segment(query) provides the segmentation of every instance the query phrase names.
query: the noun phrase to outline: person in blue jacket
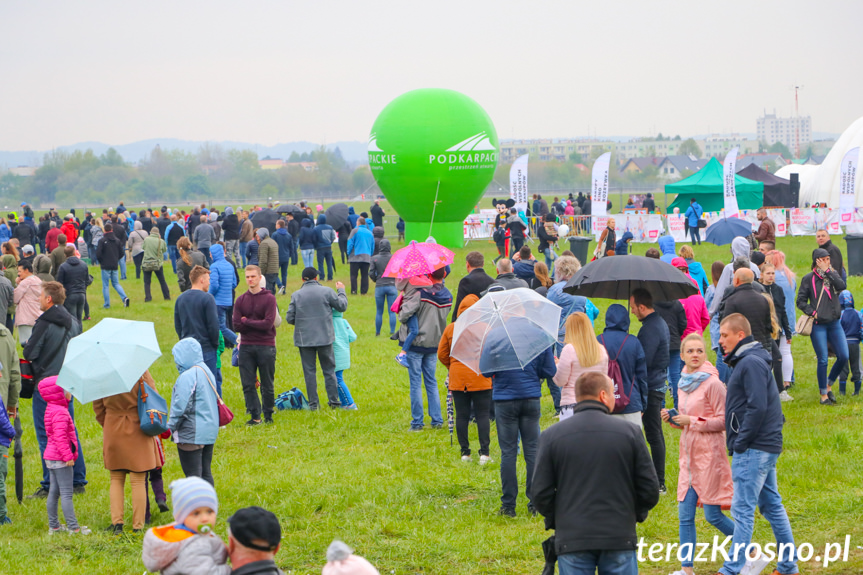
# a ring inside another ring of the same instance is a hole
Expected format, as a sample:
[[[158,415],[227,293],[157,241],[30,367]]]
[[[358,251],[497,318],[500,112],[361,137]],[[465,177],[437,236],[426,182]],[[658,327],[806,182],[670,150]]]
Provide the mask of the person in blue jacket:
[[[308,218],[303,218],[299,234],[299,247],[303,260],[304,268],[310,267],[314,267],[314,261],[315,239],[312,220]]]
[[[237,286],[237,279],[234,268],[225,258],[224,249],[220,244],[213,244],[209,250],[213,261],[210,267],[210,283],[208,291],[215,299],[218,313],[219,327],[227,345],[231,347],[236,346],[237,335],[227,327],[227,320],[233,308],[233,291]]]
[[[281,219],[276,222],[276,229],[272,237],[278,246],[278,253],[280,274],[278,287],[281,294],[285,294],[286,279],[290,262],[295,255],[294,246],[294,239],[287,230],[287,222]]]
[[[514,517],[518,491],[516,468],[519,438],[521,438],[526,469],[526,485],[525,492],[528,498],[528,510],[533,513],[534,509],[530,499],[533,471],[540,432],[541,407],[540,403],[542,380],[552,378],[556,372],[552,345],[521,369],[509,370],[482,374],[492,379],[492,398],[494,402],[496,423],[501,456],[500,472],[502,491],[500,514],[505,516]]]
[[[219,412],[213,374],[204,362],[200,343],[191,337],[180,340],[173,348],[172,352],[179,374],[172,390],[168,426],[172,434],[173,441],[178,447],[178,454],[182,469],[186,477],[197,476],[215,485],[211,469],[214,445],[219,432]]]
[[[360,216],[356,214],[355,210],[353,206],[349,206],[349,212],[348,219],[350,223],[352,229],[357,227],[357,221]]]
[[[700,236],[700,230],[698,226],[698,222],[702,217],[704,210],[698,203],[695,198],[692,198],[689,207],[685,213],[689,227],[690,234],[692,239],[692,245],[700,245],[701,241]]]
[[[375,237],[365,224],[364,218],[360,217],[357,221],[357,227],[351,231],[347,245],[348,260],[350,269],[351,291],[352,296],[357,294],[357,277],[361,276],[360,294],[366,295],[369,287],[369,270],[371,259],[375,246]]]
[[[844,290],[839,294],[839,299],[842,310],[840,321],[848,343],[849,359],[838,376],[840,395],[846,395],[846,385],[850,367],[855,396],[859,395],[861,387],[860,352],[861,331],[863,327],[860,314],[856,310],[852,293],[848,290]]]
[[[615,255],[628,255],[629,243],[634,239],[633,235],[630,231],[626,231],[620,239],[616,241],[615,248]]]
[[[676,247],[676,243],[674,239],[671,235],[664,235],[659,238],[658,243],[661,254],[659,259],[664,262],[670,264],[675,257],[678,257],[675,251]]]
[[[324,275],[324,266],[326,263],[327,273],[327,281],[332,281],[335,268],[334,259],[332,253],[332,244],[336,241],[337,237],[334,228],[327,223],[327,219],[325,214],[322,213],[318,215],[317,224],[314,228],[314,244],[317,261],[317,267],[319,276],[323,281]]]
[[[613,415],[618,415],[643,428],[642,419],[642,412],[646,409],[648,398],[647,367],[644,350],[638,338],[629,334],[630,322],[630,315],[628,310],[620,304],[611,304],[606,313],[606,326],[604,332],[596,338],[606,349],[610,361],[616,359],[619,366],[623,383],[623,390],[618,391],[622,397],[629,397],[629,405]]]

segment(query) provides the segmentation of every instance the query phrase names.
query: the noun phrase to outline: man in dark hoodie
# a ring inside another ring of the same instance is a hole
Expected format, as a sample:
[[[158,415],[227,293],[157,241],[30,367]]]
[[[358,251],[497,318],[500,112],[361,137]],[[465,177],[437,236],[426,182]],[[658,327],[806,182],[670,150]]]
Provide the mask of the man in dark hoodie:
[[[332,281],[334,272],[335,265],[332,253],[332,245],[336,239],[336,235],[334,229],[326,223],[327,219],[325,214],[320,214],[317,219],[317,224],[314,228],[314,244],[317,260],[317,267],[320,279],[324,277],[324,265],[326,262],[327,270],[327,281]]]
[[[623,390],[616,390],[621,396],[629,399],[628,404],[620,411],[612,415],[625,419],[631,423],[643,428],[642,414],[647,407],[648,399],[647,367],[644,350],[640,341],[629,334],[630,318],[628,310],[620,304],[611,304],[608,309],[605,318],[606,327],[602,334],[596,338],[606,349],[609,359],[616,359],[620,369],[623,386]]]
[[[784,421],[778,390],[773,381],[769,364],[771,357],[761,344],[753,339],[749,322],[742,314],[731,314],[720,323],[720,345],[727,353],[724,360],[733,370],[728,380],[725,411],[726,444],[732,457],[732,473],[734,489],[731,511],[735,524],[733,538],[728,554],[730,558],[719,571],[722,575],[736,575],[742,571],[747,559],[745,551],[751,542],[756,504],[770,524],[775,537],[779,554],[776,573],[789,574],[798,573],[792,529],[778,491],[776,465],[783,446],[782,429]]]
[[[38,383],[48,377],[58,375],[62,366],[69,340],[82,332],[79,326],[63,305],[66,297],[64,287],[57,282],[44,282],[40,302],[41,314],[33,327],[32,334],[23,349],[23,357],[30,362],[33,372],[33,382],[36,388],[33,392],[32,408],[34,425],[40,449],[40,454],[44,453],[47,443],[47,435],[45,429],[45,412],[47,405],[38,390]],[[83,493],[86,482],[86,468],[80,440],[78,440],[79,452],[74,465],[73,487],[75,493]],[[43,459],[42,465],[43,475],[40,488],[31,497],[40,498],[47,497],[50,484],[50,476]],[[69,402],[69,412],[74,417],[73,402]]]
[[[841,395],[846,395],[846,384],[850,369],[854,390],[853,395],[859,396],[861,388],[860,345],[863,328],[860,314],[856,311],[852,293],[846,289],[840,293],[839,298],[842,311],[840,322],[847,339],[849,354],[849,360],[843,368],[839,375],[839,387]]]
[[[123,301],[125,307],[129,306],[130,300],[126,295],[119,281],[118,268],[121,257],[124,257],[124,251],[123,244],[113,232],[113,225],[109,223],[104,226],[104,234],[97,247],[97,258],[100,263],[103,287],[104,309],[110,308],[109,286],[113,285],[114,288]]]
[[[280,294],[285,294],[288,269],[291,261],[295,257],[294,246],[294,239],[288,231],[286,222],[283,220],[276,221],[276,230],[273,235],[273,239],[278,247],[278,253],[279,271],[280,275],[278,285]]]
[[[374,204],[370,208],[371,217],[374,227],[383,227],[383,218],[385,214],[384,210],[381,208],[379,200],[375,200]]]
[[[372,255],[373,256],[378,254],[380,249],[380,244],[383,239],[385,235],[385,231],[383,227],[379,226],[375,226],[372,231],[374,239],[374,249]]]
[[[295,219],[292,213],[288,212],[285,217],[287,230],[293,239],[294,247],[291,259],[291,265],[298,265],[299,245],[300,222]]]
[[[233,207],[227,206],[225,210],[221,228],[224,233],[224,240],[226,248],[226,253],[231,255],[236,263],[240,264],[239,249],[239,237],[240,225],[238,217],[233,211]]]
[[[75,251],[72,246],[66,245],[67,259],[61,264],[57,273],[57,280],[64,288],[66,296],[64,306],[76,320],[82,330],[82,320],[86,299],[86,291],[89,280],[88,266],[78,257],[74,255]]]
[[[642,324],[637,337],[643,348],[646,360],[648,393],[646,407],[642,416],[646,438],[649,445],[660,488],[660,494],[666,494],[665,479],[665,442],[662,427],[661,410],[664,406],[667,387],[666,380],[669,361],[669,333],[668,326],[659,314],[655,312],[651,294],[646,289],[638,288],[633,291],[630,300],[630,309]]]

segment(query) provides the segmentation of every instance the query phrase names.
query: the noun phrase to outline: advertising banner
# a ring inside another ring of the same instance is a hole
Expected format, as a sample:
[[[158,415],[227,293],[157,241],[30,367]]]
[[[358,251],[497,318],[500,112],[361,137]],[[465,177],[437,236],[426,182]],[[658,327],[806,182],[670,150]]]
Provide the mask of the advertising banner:
[[[682,242],[686,241],[685,222],[686,218],[680,214],[669,214],[667,217],[668,232],[676,242]]]
[[[609,170],[611,153],[608,152],[601,155],[594,164],[592,171],[592,191],[591,196],[592,200],[591,209],[593,216],[605,216],[607,213],[607,207],[609,180]],[[604,229],[604,223],[602,229]]]
[[[736,163],[739,147],[734,147],[727,155],[723,166],[724,194],[724,210],[727,217],[738,217],[739,211],[736,195],[735,181],[736,173]]]
[[[515,206],[518,211],[526,213],[528,204],[528,160],[529,156],[525,154],[516,159],[511,168],[510,173],[510,196],[515,202]]]

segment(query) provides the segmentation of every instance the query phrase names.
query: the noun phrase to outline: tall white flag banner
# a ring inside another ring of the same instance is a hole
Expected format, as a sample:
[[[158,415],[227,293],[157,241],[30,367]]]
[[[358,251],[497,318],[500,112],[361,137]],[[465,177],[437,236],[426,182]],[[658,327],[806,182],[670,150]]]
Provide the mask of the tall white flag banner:
[[[592,186],[591,199],[592,197],[591,212],[591,216],[603,216],[607,215],[607,206],[609,183],[609,171],[611,152],[606,152],[599,157],[595,162],[592,169]]]
[[[859,153],[859,147],[855,147],[848,151],[843,158],[841,166],[840,179],[840,187],[839,204],[841,216],[844,223],[850,223],[855,210],[856,184],[856,175]]]
[[[736,163],[739,147],[734,147],[727,155],[724,162],[724,205],[725,217],[739,217],[739,210],[736,195],[735,181],[736,173]]]
[[[515,202],[516,209],[520,212],[526,212],[528,201],[528,163],[529,155],[525,154],[516,159],[511,168],[510,173],[510,196]]]

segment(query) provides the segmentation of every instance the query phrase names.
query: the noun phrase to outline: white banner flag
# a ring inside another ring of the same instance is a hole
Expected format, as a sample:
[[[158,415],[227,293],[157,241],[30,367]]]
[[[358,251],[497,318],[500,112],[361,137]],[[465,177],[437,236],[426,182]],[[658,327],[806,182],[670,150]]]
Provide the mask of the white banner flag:
[[[528,163],[529,155],[525,154],[516,159],[511,168],[510,173],[510,197],[514,200],[517,211],[526,213],[528,202]]]
[[[846,223],[851,223],[855,209],[856,187],[856,174],[859,152],[859,147],[855,147],[848,151],[843,158],[841,166],[840,179],[840,185],[839,206],[843,225]]]
[[[607,213],[607,206],[609,183],[610,152],[606,152],[599,157],[595,162],[592,171],[591,216],[605,216]]]
[[[739,217],[739,210],[736,195],[735,181],[736,173],[736,163],[739,147],[734,147],[727,155],[724,162],[724,207],[725,217]]]

